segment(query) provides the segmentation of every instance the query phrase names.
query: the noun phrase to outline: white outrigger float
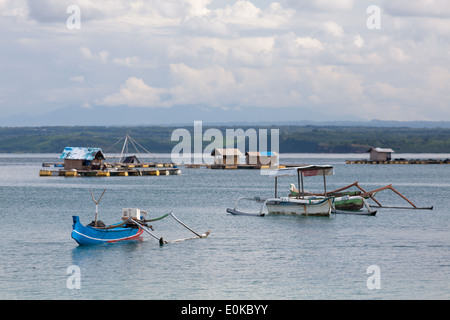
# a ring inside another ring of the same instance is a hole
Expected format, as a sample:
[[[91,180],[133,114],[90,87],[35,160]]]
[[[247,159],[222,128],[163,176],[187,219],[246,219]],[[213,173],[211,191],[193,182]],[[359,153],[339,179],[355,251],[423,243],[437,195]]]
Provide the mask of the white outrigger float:
[[[267,210],[267,214],[280,215],[295,215],[318,216],[330,216],[334,206],[334,197],[328,197],[326,191],[326,181],[325,176],[334,174],[333,166],[329,165],[310,165],[298,167],[286,168],[275,170],[266,170],[265,174],[275,178],[275,194],[274,198],[262,199],[258,197],[250,198],[246,197],[242,197],[237,200],[233,209],[228,208],[226,212],[236,215],[253,215],[262,216],[266,214],[263,212],[264,206]],[[286,197],[277,197],[277,191],[278,177],[287,176],[296,176],[301,187],[304,191],[303,182],[303,176],[316,176],[322,174],[324,181],[324,197],[306,197],[300,196],[296,198]],[[263,202],[259,213],[247,213],[236,210],[238,202],[244,199]]]

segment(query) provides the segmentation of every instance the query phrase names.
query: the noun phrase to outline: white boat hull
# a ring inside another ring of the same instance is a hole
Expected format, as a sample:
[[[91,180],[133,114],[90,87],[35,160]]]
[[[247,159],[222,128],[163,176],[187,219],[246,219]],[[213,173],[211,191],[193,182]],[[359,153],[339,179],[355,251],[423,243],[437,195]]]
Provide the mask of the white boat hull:
[[[265,203],[267,209],[269,214],[278,215],[294,215],[317,216],[330,216],[332,211],[333,203],[333,198],[320,199],[316,200],[299,199],[283,198],[276,198],[272,199],[268,199]]]

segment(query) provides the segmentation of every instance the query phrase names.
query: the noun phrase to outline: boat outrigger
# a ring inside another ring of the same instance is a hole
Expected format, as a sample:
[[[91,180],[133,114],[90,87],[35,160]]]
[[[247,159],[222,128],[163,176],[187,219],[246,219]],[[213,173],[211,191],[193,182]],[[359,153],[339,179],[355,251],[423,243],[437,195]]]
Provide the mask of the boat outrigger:
[[[334,174],[333,166],[329,165],[310,165],[308,166],[304,166],[274,170],[266,170],[266,174],[275,178],[275,194],[273,198],[264,199],[259,215],[263,215],[263,206],[267,209],[267,214],[282,215],[296,215],[319,216],[330,216],[333,208],[334,201],[334,197],[309,197],[299,196],[294,198],[290,197],[278,197],[277,193],[278,185],[278,178],[284,176],[296,176],[303,189],[303,176],[311,176],[322,175],[324,180],[324,190],[326,195],[326,183],[325,176]],[[236,209],[238,201],[249,198],[243,198],[238,199],[233,209],[227,209],[227,212],[237,215],[249,215],[249,213],[240,212]],[[257,199],[261,198],[253,198]]]
[[[335,197],[335,208],[340,211],[357,211],[361,209],[366,205],[368,200],[374,201],[377,205],[369,205],[370,207],[375,208],[404,209],[427,210],[432,210],[434,206],[428,207],[419,207],[393,187],[392,184],[386,185],[386,186],[369,191],[367,191],[361,187],[358,181],[357,181],[349,185],[329,192],[326,195]],[[385,206],[380,203],[380,201],[375,198],[375,195],[385,190],[390,190],[399,196],[411,206]],[[295,185],[291,184],[289,197],[294,197],[300,194],[304,196],[324,196],[324,193],[319,193],[299,192]],[[355,186],[358,190],[349,191],[347,190]]]
[[[74,240],[81,246],[90,245],[95,245],[130,240],[136,240],[140,238],[144,231],[160,242],[160,245],[194,239],[205,238],[212,232],[210,230],[203,234],[197,233],[182,222],[174,215],[172,211],[157,218],[148,218],[148,212],[135,208],[126,208],[122,209],[122,222],[107,226],[100,220],[98,220],[98,205],[106,190],[105,188],[98,201],[96,201],[91,189],[92,198],[96,206],[95,220],[86,226],[82,225],[78,216],[73,216],[73,229],[71,235]],[[148,223],[160,220],[165,218],[170,215],[179,223],[196,235],[196,237],[186,238],[169,241],[164,240],[163,237],[158,237],[153,233],[154,229]]]
[[[358,180],[352,184],[336,190],[333,192],[341,192],[350,188],[354,186],[358,188],[361,192],[361,196],[367,199],[373,200],[377,205],[370,205],[371,207],[376,208],[402,209],[426,210],[433,210],[433,206],[427,207],[418,207],[410,200],[393,187],[392,184],[387,185],[383,187],[369,191],[367,191],[360,186]],[[390,190],[399,196],[411,206],[385,206],[380,203],[374,196],[384,190]]]
[[[376,211],[371,210],[369,204],[365,198],[359,194],[327,192],[326,179],[326,175],[334,175],[334,168],[330,165],[310,165],[276,170],[267,170],[265,174],[275,177],[275,198],[262,199],[258,197],[251,198],[247,197],[238,198],[233,209],[228,208],[226,212],[236,215],[250,215],[263,216],[266,214],[263,208],[267,208],[267,214],[299,215],[318,216],[329,216],[333,213],[348,213],[362,215],[375,215]],[[278,197],[277,192],[278,187],[277,184],[278,177],[285,176],[296,176],[297,176],[298,183],[301,187],[301,192],[295,189],[296,194],[291,193],[288,197]],[[317,194],[306,193],[304,190],[303,177],[309,176],[323,176],[324,188],[324,192]],[[237,210],[237,204],[243,200],[251,200],[263,203],[259,213],[248,213]],[[360,211],[365,207],[368,211]]]
[[[361,196],[361,191],[336,192],[332,191],[326,195],[335,197],[334,205],[337,210],[346,210],[355,211],[359,210],[363,208],[365,203],[363,198]],[[298,197],[300,194],[304,197],[325,196],[322,192],[317,194],[315,193],[303,192],[304,193],[299,192],[295,185],[291,182],[289,191],[290,189],[289,197]]]
[[[297,197],[301,196],[305,198],[312,198],[310,199],[329,197],[334,197],[334,201],[332,211],[332,213],[339,214],[346,214],[369,215],[375,215],[377,211],[371,210],[368,201],[369,196],[373,196],[374,194],[363,194],[359,191],[353,191],[341,192],[333,191],[326,193],[317,193],[299,192],[295,185],[291,183],[289,197]],[[366,211],[362,210],[365,206]]]

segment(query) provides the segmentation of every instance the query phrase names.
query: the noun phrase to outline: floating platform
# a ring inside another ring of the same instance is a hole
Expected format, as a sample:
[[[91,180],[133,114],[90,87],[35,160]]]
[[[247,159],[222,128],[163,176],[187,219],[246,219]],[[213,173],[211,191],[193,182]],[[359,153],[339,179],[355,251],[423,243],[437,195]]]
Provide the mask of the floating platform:
[[[106,162],[102,164],[102,170],[88,169],[68,169],[64,168],[64,163],[58,162],[45,162],[41,164],[43,168],[48,168],[53,167],[59,169],[41,169],[38,176],[54,176],[77,177],[99,177],[122,176],[149,176],[172,175],[180,175],[181,171],[174,163],[134,163],[112,162]]]
[[[122,176],[149,176],[172,175],[180,175],[182,171],[178,168],[160,168],[158,169],[150,168],[146,169],[108,170],[93,170],[89,171],[83,170],[47,170],[43,169],[39,171],[39,176],[53,176],[76,177],[99,177]]]
[[[131,164],[119,162],[108,162],[103,164],[108,168],[162,168],[171,168],[178,167],[173,163],[133,163]],[[44,162],[43,164],[42,162],[42,167],[64,167],[64,163],[62,162]]]
[[[241,164],[237,164],[233,165],[229,164],[225,165],[226,164],[215,164],[211,165],[208,165],[207,168],[212,169],[277,169],[286,168],[286,166],[285,165],[275,166],[261,165]]]
[[[191,164],[183,164],[179,166],[184,166],[185,168],[200,169],[198,168],[217,169],[255,169],[259,170],[260,169],[283,169],[289,167],[294,167],[303,166],[304,164],[300,165],[296,164],[285,164],[277,166],[258,165],[246,164]]]
[[[450,164],[450,159],[443,159],[445,160],[439,159],[397,159],[386,161],[382,161],[368,160],[365,159],[361,160],[346,160],[346,164]]]

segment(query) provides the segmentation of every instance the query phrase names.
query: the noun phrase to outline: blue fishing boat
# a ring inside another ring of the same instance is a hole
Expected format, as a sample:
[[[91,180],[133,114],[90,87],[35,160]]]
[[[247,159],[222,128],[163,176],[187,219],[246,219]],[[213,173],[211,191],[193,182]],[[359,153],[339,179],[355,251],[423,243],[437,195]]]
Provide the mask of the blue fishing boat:
[[[98,205],[106,190],[105,188],[98,201],[95,199],[91,189],[90,191],[92,198],[96,206],[95,215],[95,220],[91,223],[85,226],[80,221],[79,216],[73,216],[73,229],[71,235],[74,240],[80,245],[93,245],[128,240],[134,240],[140,237],[144,231],[143,226],[148,227],[144,220],[141,224],[132,223],[132,219],[140,220],[141,219],[145,219],[147,212],[136,209],[122,209],[122,222],[107,226],[102,221],[98,220]]]
[[[133,224],[125,224],[124,222],[109,226],[110,227],[96,227],[89,225],[82,225],[78,216],[73,216],[73,228],[71,236],[79,245],[93,245],[128,240],[135,240],[141,236],[144,230]]]
[[[99,199],[96,201],[91,189],[92,198],[96,206],[95,216],[95,220],[87,225],[81,224],[79,216],[73,216],[73,228],[71,236],[79,245],[95,245],[130,240],[136,240],[142,235],[144,231],[160,242],[160,245],[194,239],[205,238],[210,234],[211,230],[203,234],[197,233],[182,222],[171,212],[157,218],[147,219],[148,212],[135,208],[122,208],[122,222],[107,226],[102,221],[98,220],[98,205],[106,190],[105,189]],[[157,221],[165,218],[170,215],[180,224],[196,235],[196,238],[185,238],[171,241],[167,241],[162,238],[157,236],[150,231],[154,228],[146,223]]]

